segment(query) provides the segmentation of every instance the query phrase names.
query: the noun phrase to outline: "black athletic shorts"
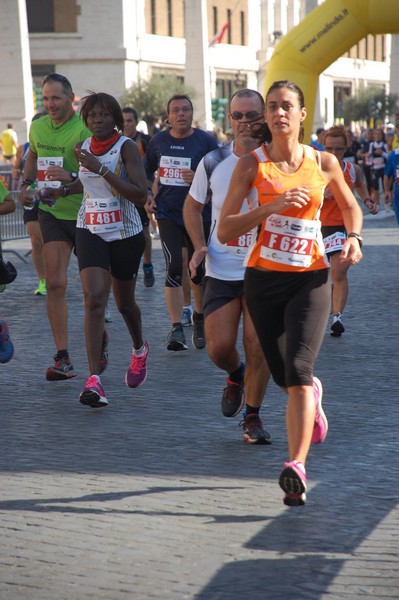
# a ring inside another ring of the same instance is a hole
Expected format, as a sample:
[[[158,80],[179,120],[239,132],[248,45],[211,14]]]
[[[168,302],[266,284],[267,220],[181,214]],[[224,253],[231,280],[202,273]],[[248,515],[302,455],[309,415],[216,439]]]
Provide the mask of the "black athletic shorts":
[[[342,232],[346,233],[346,230],[344,225],[340,226],[341,225],[335,225],[331,226],[322,226],[321,231],[323,239],[335,233],[336,232]],[[336,254],[341,252],[341,248],[340,250],[332,251],[326,254],[329,261],[332,255]]]
[[[203,280],[203,310],[205,318],[213,312],[237,298],[241,298],[244,293],[244,280],[232,281],[221,280],[207,276]]]
[[[120,240],[109,242],[104,241],[101,237],[83,228],[76,228],[76,243],[78,263],[80,271],[89,267],[99,267],[110,271],[113,277],[122,281],[129,281],[135,278],[139,269],[140,262],[145,246],[145,240],[143,230],[136,235]]]
[[[38,205],[35,204],[31,210],[27,209],[23,209],[23,221],[26,225],[29,221],[30,222],[38,221],[38,212],[39,210]]]
[[[39,209],[38,213],[43,242],[45,244],[54,241],[64,241],[71,242],[74,247],[75,247],[76,220],[64,220],[58,219],[48,212]]]

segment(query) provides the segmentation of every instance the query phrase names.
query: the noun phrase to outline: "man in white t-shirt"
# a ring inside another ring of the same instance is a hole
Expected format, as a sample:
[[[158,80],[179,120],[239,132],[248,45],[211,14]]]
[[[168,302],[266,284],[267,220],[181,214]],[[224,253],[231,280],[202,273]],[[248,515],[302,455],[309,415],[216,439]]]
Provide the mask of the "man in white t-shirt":
[[[263,126],[264,100],[256,90],[244,89],[235,93],[230,100],[229,119],[234,138],[233,143],[208,153],[199,164],[184,205],[184,222],[195,249],[190,265],[191,277],[195,277],[197,268],[205,256],[206,262],[206,276],[204,280],[204,310],[207,347],[210,358],[219,368],[227,372],[227,385],[223,392],[221,408],[224,417],[234,417],[246,406],[242,423],[244,439],[247,443],[271,444],[271,436],[263,427],[259,412],[270,375],[244,298],[244,261],[252,236],[250,232],[227,244],[221,244],[216,236],[220,213],[228,188],[231,176],[240,157],[257,148],[260,142],[253,135],[257,128]],[[208,201],[212,202],[211,232],[207,245],[202,224],[202,211]],[[241,359],[236,343],[241,314],[243,318],[243,343],[245,354],[245,364]],[[256,195],[247,199],[241,210],[248,211],[257,201]]]

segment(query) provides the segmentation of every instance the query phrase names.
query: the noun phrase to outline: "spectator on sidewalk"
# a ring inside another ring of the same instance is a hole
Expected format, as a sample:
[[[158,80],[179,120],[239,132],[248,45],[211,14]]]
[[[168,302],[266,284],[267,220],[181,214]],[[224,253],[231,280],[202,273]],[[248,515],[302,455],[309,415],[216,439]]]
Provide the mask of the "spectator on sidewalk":
[[[2,131],[1,138],[1,144],[3,155],[3,159],[5,163],[14,164],[17,152],[18,146],[18,138],[12,123],[8,123],[7,128]]]

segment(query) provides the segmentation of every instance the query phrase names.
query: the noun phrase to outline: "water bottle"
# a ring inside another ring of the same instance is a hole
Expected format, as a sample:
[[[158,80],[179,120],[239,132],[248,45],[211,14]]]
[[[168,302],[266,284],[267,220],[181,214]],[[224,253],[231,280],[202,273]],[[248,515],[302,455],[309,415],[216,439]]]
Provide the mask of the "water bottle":
[[[54,190],[57,189],[55,186],[51,188],[47,188],[45,187],[41,189],[40,188],[39,195],[40,201],[46,204],[47,206],[52,207],[55,205],[56,201],[49,193],[50,190]],[[58,187],[62,187],[60,183]]]
[[[32,205],[24,205],[24,209],[27,210],[31,210],[39,203],[39,199],[37,198],[37,194],[36,185],[33,183],[26,189],[25,196],[28,199],[32,201]]]

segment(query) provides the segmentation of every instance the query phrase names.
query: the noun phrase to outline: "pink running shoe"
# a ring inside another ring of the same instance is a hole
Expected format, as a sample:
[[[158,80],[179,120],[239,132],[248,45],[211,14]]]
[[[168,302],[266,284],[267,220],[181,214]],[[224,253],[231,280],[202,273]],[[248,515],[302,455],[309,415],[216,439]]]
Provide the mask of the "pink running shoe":
[[[97,375],[92,375],[87,379],[85,387],[81,393],[79,398],[80,404],[87,405],[93,408],[99,408],[104,407],[108,405],[108,401],[105,396],[105,393],[101,384],[100,377]]]
[[[132,353],[131,363],[126,373],[125,378],[126,385],[131,388],[135,388],[139,387],[145,383],[147,376],[147,366],[146,366],[149,350],[149,344],[145,340],[143,341],[145,352],[141,355],[137,355],[134,353]]]
[[[284,463],[284,468],[279,477],[279,484],[281,488],[286,494],[283,500],[284,504],[288,506],[304,506],[306,499],[306,471],[304,465],[298,461],[292,461]]]
[[[322,407],[322,399],[323,391],[321,381],[317,377],[313,377],[313,386],[314,396],[316,407],[316,411],[314,427],[311,442],[316,444],[317,443],[322,443],[326,438],[328,430],[328,421]]]

